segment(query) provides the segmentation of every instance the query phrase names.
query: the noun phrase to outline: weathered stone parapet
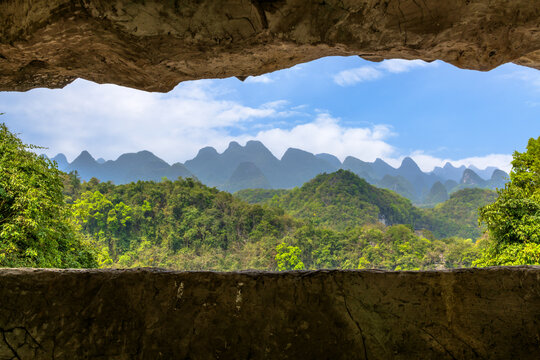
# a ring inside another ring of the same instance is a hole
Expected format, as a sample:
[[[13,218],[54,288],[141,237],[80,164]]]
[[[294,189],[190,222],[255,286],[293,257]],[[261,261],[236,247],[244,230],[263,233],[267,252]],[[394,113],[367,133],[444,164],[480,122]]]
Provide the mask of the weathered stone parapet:
[[[339,55],[358,55],[369,60],[395,58],[433,60],[439,59],[463,68],[488,70],[506,62],[513,62],[540,69],[540,2],[535,0],[218,0],[1,0],[0,5],[0,90],[26,90],[37,87],[62,87],[79,77],[100,83],[112,83],[152,91],[168,91],[181,81],[206,78],[242,77],[270,72],[326,56]]]
[[[0,269],[0,359],[309,359],[537,359],[540,352],[540,267],[498,268],[419,272],[329,271],[274,273],[256,272],[226,273],[202,272],[178,272],[155,269],[109,270]]]

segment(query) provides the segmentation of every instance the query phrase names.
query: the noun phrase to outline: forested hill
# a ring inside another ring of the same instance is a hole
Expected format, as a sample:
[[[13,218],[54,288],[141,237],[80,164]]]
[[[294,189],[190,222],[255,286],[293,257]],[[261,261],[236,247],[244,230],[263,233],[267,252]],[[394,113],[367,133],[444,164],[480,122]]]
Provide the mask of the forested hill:
[[[429,220],[429,227],[435,230],[436,235],[440,237],[448,237],[453,236],[466,237],[476,239],[482,235],[483,229],[478,225],[479,208],[494,202],[497,197],[497,192],[489,189],[471,188],[467,188],[451,194],[450,199],[438,205],[432,209],[425,209],[424,212]]]
[[[73,221],[79,231],[91,239],[98,249],[98,258],[100,266],[156,266],[195,270],[224,270],[256,268],[263,269],[273,269],[274,261],[271,253],[279,240],[299,227],[300,223],[279,209],[247,204],[228,193],[210,188],[191,178],[158,182],[140,182],[121,185],[100,182],[95,179],[81,183],[73,173],[64,178],[64,194],[69,204]],[[252,252],[249,256],[244,251]]]
[[[344,229],[351,227],[380,222],[387,225],[398,224],[409,224],[414,226],[420,219],[421,215],[420,211],[412,205],[409,200],[389,190],[381,189],[371,185],[350,171],[344,170],[338,170],[337,172],[319,175],[299,188],[287,191],[276,191],[266,190],[263,194],[258,190],[246,190],[238,192],[237,196],[243,199],[252,201],[259,198],[264,203],[282,208],[293,216],[305,219],[311,219],[317,223],[337,229]]]
[[[280,207],[295,217],[310,219],[315,222],[336,229],[344,229],[348,227],[383,222],[388,225],[397,224],[408,224],[419,230],[424,229],[432,231],[436,237],[443,238],[455,236],[476,239],[482,235],[482,230],[478,223],[478,208],[494,201],[497,193],[491,190],[474,188],[460,190],[452,194],[448,200],[438,205],[433,209],[421,209],[413,206],[409,200],[389,190],[376,188],[349,171],[340,170],[334,173],[320,175],[301,187],[290,190],[276,190],[248,189],[237,192],[235,196],[251,203],[260,203]]]
[[[223,271],[248,269],[279,270],[337,268],[347,269],[372,268],[394,270],[435,269],[470,266],[481,250],[471,240],[454,238],[438,240],[429,232],[415,231],[409,226],[401,225],[386,226],[378,222],[341,231],[320,225],[316,217],[307,220],[294,218],[279,208],[265,205],[252,205],[214,188],[209,188],[192,178],[158,182],[140,182],[121,185],[100,182],[95,179],[81,183],[73,173],[64,177],[64,191],[71,215],[71,220],[77,230],[95,250],[96,262],[102,267],[156,266],[187,270],[218,270]],[[349,172],[341,172],[336,176],[322,176],[317,180],[326,185],[331,184],[338,188],[358,181]],[[370,185],[361,180],[353,188],[352,194],[361,194]],[[384,190],[382,194],[389,198],[379,205],[408,205],[392,202],[396,195]],[[312,190],[326,193],[314,181]],[[365,206],[375,213],[375,206],[364,202]],[[328,192],[328,202],[334,202]]]

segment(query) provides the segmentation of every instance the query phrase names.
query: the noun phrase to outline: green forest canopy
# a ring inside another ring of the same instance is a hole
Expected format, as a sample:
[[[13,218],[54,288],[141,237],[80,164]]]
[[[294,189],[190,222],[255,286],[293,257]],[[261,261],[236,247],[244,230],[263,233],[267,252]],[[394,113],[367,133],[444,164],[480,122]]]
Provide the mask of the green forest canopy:
[[[433,209],[421,209],[413,206],[409,200],[389,190],[376,188],[350,171],[340,170],[334,173],[319,175],[299,188],[284,190],[251,189],[238,191],[235,196],[252,203],[265,204],[281,208],[293,216],[313,221],[321,225],[338,230],[380,222],[387,225],[400,224],[408,224],[417,230],[428,229],[438,238],[445,238],[455,236],[476,239],[482,235],[482,230],[478,223],[478,208],[494,201],[496,197],[496,191],[476,188],[460,190],[452,194],[449,200],[438,205]]]
[[[294,218],[279,208],[266,205],[248,204],[228,193],[209,188],[192,179],[180,179],[176,181],[141,182],[118,186],[94,181],[78,184],[75,175],[71,173],[64,181],[75,186],[66,186],[68,197],[72,200],[73,217],[79,231],[94,242],[99,250],[101,266],[160,266],[179,269],[206,270],[226,270],[255,269],[268,270],[338,268],[423,269],[470,266],[478,254],[478,248],[471,240],[452,238],[438,241],[429,231],[417,232],[407,225],[385,226],[379,223],[353,227],[341,231],[322,226],[310,220]]]

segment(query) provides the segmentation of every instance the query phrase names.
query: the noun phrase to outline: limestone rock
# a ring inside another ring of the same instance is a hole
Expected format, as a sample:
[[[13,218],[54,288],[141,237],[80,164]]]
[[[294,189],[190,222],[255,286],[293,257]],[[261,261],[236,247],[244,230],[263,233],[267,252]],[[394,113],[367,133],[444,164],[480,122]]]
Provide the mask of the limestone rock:
[[[239,273],[175,272],[155,269],[101,270],[0,269],[0,359],[271,359],[538,359],[540,348],[540,266],[418,272],[346,271],[310,271],[279,273],[243,272]]]
[[[503,63],[512,62],[540,69],[540,2],[528,0],[302,0],[185,0],[181,1],[135,0],[2,0],[0,4],[0,90],[26,90],[37,87],[61,88],[78,77],[101,83],[112,83],[150,91],[168,91],[181,81],[206,78],[245,77],[249,75],[258,75],[330,55],[358,55],[366,59],[378,61],[391,58],[434,60],[439,59],[463,68],[489,70]]]

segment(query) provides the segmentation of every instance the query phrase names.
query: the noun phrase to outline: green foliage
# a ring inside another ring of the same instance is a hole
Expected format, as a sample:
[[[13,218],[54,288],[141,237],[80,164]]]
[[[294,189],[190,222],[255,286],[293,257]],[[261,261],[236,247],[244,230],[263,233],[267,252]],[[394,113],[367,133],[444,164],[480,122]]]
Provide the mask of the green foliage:
[[[374,187],[347,170],[320,175],[300,188],[289,190],[244,190],[235,196],[206,186],[191,178],[160,182],[142,181],[119,186],[94,179],[81,183],[76,173],[64,174],[58,171],[55,163],[36,155],[2,124],[0,130],[0,266],[68,267],[155,266],[194,270],[232,270],[247,269],[288,270],[333,268],[344,269],[364,268],[392,270],[414,270],[497,265],[540,264],[540,139],[530,139],[526,153],[515,153],[511,181],[500,191],[494,204],[483,206],[495,199],[495,193],[489,190],[467,189],[454,193],[449,200],[433,209],[422,211],[394,192]],[[481,206],[480,218],[487,226],[490,236],[475,243],[470,238],[480,237],[475,209]]]
[[[487,240],[481,257],[474,261],[474,266],[484,267],[487,266],[501,266],[524,265],[540,265],[540,244],[534,243],[524,243],[500,244],[500,246],[496,246],[493,241]]]
[[[23,266],[32,267],[92,267],[97,265],[92,251],[76,233],[70,223],[63,198],[61,177],[55,163],[30,151],[36,147],[24,144],[2,124],[0,126],[0,266],[15,267]]]
[[[395,225],[384,231],[372,230],[364,235],[368,239],[370,245],[363,249],[357,268],[373,268],[391,270],[416,270],[470,267],[473,261],[478,258],[479,249],[470,239],[452,238],[441,240],[434,239],[429,232],[414,234],[411,229],[402,225]]]
[[[75,201],[71,208],[74,222],[79,230],[83,230],[86,233],[92,235],[100,240],[101,245],[105,245],[109,255],[112,254],[115,259],[119,248],[124,248],[129,247],[130,240],[126,235],[130,233],[129,228],[133,215],[133,211],[131,207],[121,202],[114,204],[97,190],[93,192],[88,191],[83,193],[80,198]],[[142,207],[140,211],[145,211]]]
[[[238,198],[251,204],[262,203],[267,202],[275,196],[280,196],[290,191],[289,190],[279,189],[244,189],[234,193],[234,196]]]
[[[376,188],[350,171],[340,170],[331,174],[322,174],[300,187],[274,197],[268,201],[269,205],[280,207],[294,216],[305,219],[312,219],[319,224],[339,230],[343,230],[349,227],[359,226],[376,223],[381,221],[387,224],[394,224],[398,223],[413,224],[420,218],[420,211],[412,206],[410,201],[389,190]]]
[[[480,220],[486,224],[489,231],[490,241],[482,259],[476,265],[529,264],[538,264],[540,253],[540,199],[540,137],[537,139],[531,138],[528,143],[526,153],[514,152],[512,164],[513,168],[510,174],[510,180],[503,189],[498,190],[498,197],[494,203],[483,207],[480,211]]]
[[[390,191],[375,188],[348,171],[320,175],[299,189],[288,191],[242,192],[248,200],[265,200],[268,204],[249,204],[230,194],[210,188],[191,178],[157,183],[149,181],[118,185],[94,179],[81,183],[76,173],[61,174],[53,163],[34,154],[3,126],[1,130],[0,159],[0,266],[73,267],[88,266],[112,267],[156,266],[190,270],[235,270],[244,269],[289,270],[334,268],[343,269],[366,268],[394,270],[436,269],[469,266],[478,259],[479,247],[470,240],[455,238],[437,240],[430,231],[414,231],[414,225],[425,221],[421,212],[412,206],[409,201]],[[528,248],[524,253],[535,261],[534,249]],[[286,209],[299,218],[292,218],[282,209]]]
[[[268,204],[282,208],[293,216],[308,220],[316,224],[339,230],[381,222],[388,225],[399,224],[413,225],[415,229],[427,229],[433,232],[437,238],[459,237],[476,239],[481,236],[483,230],[478,224],[478,208],[488,204],[496,199],[496,192],[488,189],[464,189],[452,194],[449,200],[438,205],[433,209],[419,209],[413,206],[410,201],[390,191],[372,186],[349,171],[341,170],[335,173],[320,175],[300,188],[289,190],[263,190],[259,189],[243,190],[234,195],[250,202]],[[445,192],[444,186],[440,183],[433,188]]]
[[[478,224],[478,209],[492,202],[496,199],[497,193],[492,190],[475,188],[459,190],[451,195],[449,200],[436,206],[432,209],[424,209],[424,227],[430,229],[438,237],[442,238],[456,236],[475,239],[479,238],[482,234],[483,230]]]
[[[207,187],[192,179],[159,182],[141,182],[118,186],[92,181],[69,187],[80,192],[65,194],[73,199],[72,210],[74,222],[79,230],[92,239],[99,251],[98,260],[101,266],[157,266],[190,270],[238,270],[242,269],[287,270],[335,268],[354,269],[363,261],[364,267],[382,269],[429,269],[470,265],[469,256],[459,256],[460,248],[465,253],[475,254],[475,245],[469,241],[462,246],[462,239],[437,240],[428,232],[416,234],[411,226],[399,225],[387,227],[379,223],[363,227],[352,226],[343,231],[322,226],[318,218],[295,220],[279,208],[266,205],[248,204],[229,194]]]
[[[166,180],[159,183],[151,182],[140,182],[116,186],[111,184],[92,181],[80,185],[80,193],[68,194],[74,201],[72,207],[73,220],[79,230],[91,237],[100,249],[106,249],[114,265],[129,266],[145,265],[183,267],[190,263],[180,264],[185,257],[203,253],[211,248],[213,252],[225,254],[251,243],[270,238],[281,239],[289,229],[295,226],[296,221],[284,214],[282,210],[256,205],[250,205],[228,194],[205,186],[196,180],[189,178],[173,182]],[[253,261],[268,267],[274,263],[271,254],[276,244],[268,244],[259,256],[265,256],[264,261]],[[213,264],[214,269],[223,269],[221,264]],[[241,259],[235,258],[233,263],[242,263]]]
[[[448,194],[446,189],[442,183],[438,181],[432,186],[432,187],[425,200],[425,204],[436,204],[441,203],[447,200],[448,200]]]
[[[276,248],[276,254],[275,258],[277,263],[277,267],[279,271],[294,270],[304,270],[304,264],[300,259],[301,251],[299,247],[293,246],[289,246],[285,243],[280,243]]]

